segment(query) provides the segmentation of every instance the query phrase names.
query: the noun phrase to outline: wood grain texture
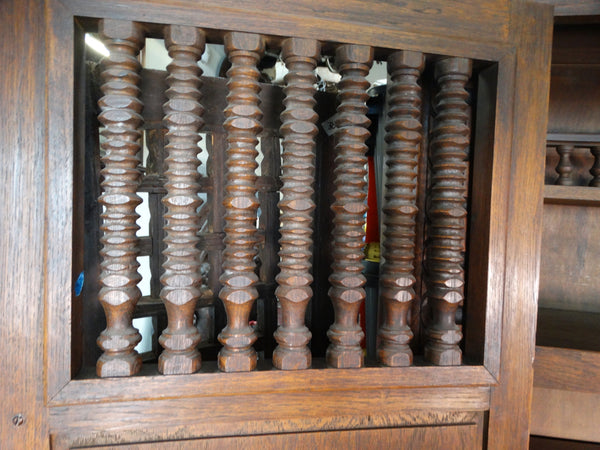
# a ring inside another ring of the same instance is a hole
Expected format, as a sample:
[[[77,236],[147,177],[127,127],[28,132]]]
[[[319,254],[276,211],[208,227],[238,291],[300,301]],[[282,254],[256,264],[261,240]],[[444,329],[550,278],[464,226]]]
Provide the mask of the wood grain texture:
[[[108,326],[100,335],[97,341],[103,352],[97,363],[97,374],[102,377],[129,376],[141,370],[141,359],[134,348],[141,341],[141,335],[132,325],[132,314],[141,294],[137,285],[141,279],[138,269],[136,232],[139,228],[135,221],[140,217],[134,210],[142,201],[136,192],[140,182],[140,143],[143,105],[139,99],[140,65],[137,56],[143,43],[143,32],[140,25],[132,22],[113,20],[102,20],[99,28],[111,55],[104,60],[103,83],[101,88],[104,95],[99,102],[101,110],[99,121],[106,127],[102,133],[106,141],[101,145],[104,150],[102,176],[102,194],[99,201],[103,208],[101,228],[102,258],[100,278],[101,287],[98,297],[105,311]]]
[[[232,66],[228,72],[228,105],[225,111],[228,148],[226,164],[227,168],[226,196],[224,200],[225,212],[225,244],[223,270],[220,280],[223,286],[219,294],[227,313],[227,325],[219,335],[219,340],[223,345],[218,357],[220,369],[226,372],[249,371],[256,367],[257,355],[252,345],[257,338],[248,321],[251,308],[258,295],[254,286],[258,280],[255,270],[254,258],[257,253],[256,221],[258,205],[255,182],[258,135],[262,130],[258,93],[260,89],[258,82],[259,72],[256,66],[264,50],[264,39],[258,35],[234,32],[226,35],[225,49]]]
[[[435,99],[435,115],[430,146],[431,182],[428,212],[429,226],[426,254],[426,273],[427,297],[432,313],[432,319],[426,330],[425,359],[436,365],[461,365],[462,353],[458,345],[462,338],[462,330],[455,320],[458,305],[464,301],[467,213],[467,199],[469,182],[470,124],[470,108],[467,102],[468,96],[465,86],[471,76],[472,61],[460,58],[446,58],[436,63],[435,76],[439,89]]]
[[[537,346],[534,364],[534,387],[600,394],[600,351],[588,351],[564,348]]]
[[[545,151],[546,118],[548,107],[549,69],[551,50],[552,14],[550,6],[528,4],[516,4],[514,10],[512,35],[517,45],[514,89],[514,114],[505,117],[512,129],[511,177],[509,186],[508,211],[506,226],[506,260],[503,295],[501,353],[499,376],[502,383],[493,389],[489,415],[488,444],[490,449],[526,448],[528,444],[531,392],[533,377],[533,366],[540,256],[544,161]],[[535,123],[527,120],[531,117],[539,118]]]
[[[474,0],[457,3],[440,2],[435,0],[411,0],[392,4],[384,0],[365,2],[358,0],[347,1],[337,0],[323,4],[316,4],[309,0],[303,0],[290,3],[285,0],[278,0],[267,5],[260,0],[241,2],[234,0],[204,2],[201,9],[194,0],[185,0],[172,5],[159,0],[114,0],[91,4],[88,0],[64,0],[74,14],[90,17],[117,17],[134,20],[140,10],[144,10],[149,22],[178,24],[217,29],[262,33],[268,30],[271,35],[300,37],[332,42],[350,43],[461,56],[469,56],[487,60],[497,58],[499,53],[507,50],[510,2],[503,0],[489,0],[484,3]],[[194,14],[189,14],[190,7],[194,9]]]
[[[564,390],[533,387],[533,396],[531,426],[531,434],[560,438],[593,442],[597,445],[600,440],[600,430],[597,425],[600,421],[600,410],[598,406],[600,402],[600,393],[586,393]]]
[[[44,42],[46,26],[43,8],[35,1],[3,2],[0,20],[0,54],[5,61],[12,61],[4,68],[0,85],[0,114],[3,131],[0,135],[1,158],[0,171],[3,201],[0,205],[0,265],[1,303],[3,312],[0,316],[0,353],[3,362],[0,368],[0,397],[4,405],[0,411],[0,441],[5,448],[19,448],[24,444],[33,448],[47,448],[47,414],[44,405],[45,390],[44,381],[44,298],[57,296],[67,302],[71,295],[70,288],[58,284],[59,279],[69,285],[70,266],[64,268],[56,284],[46,287],[43,279],[49,275],[44,269],[49,249],[43,235],[46,213],[53,211],[50,193],[62,194],[60,189],[46,192],[44,184],[49,162],[47,145],[61,144],[60,135],[48,135],[43,123],[47,106],[44,91],[46,81],[53,83],[56,79],[45,80],[47,50],[53,56],[62,57],[60,49],[46,49]],[[57,236],[57,245],[70,247],[70,232]],[[70,353],[57,361],[59,372],[65,369],[62,363],[70,364]],[[24,422],[14,426],[13,418],[21,413]],[[70,224],[70,217],[66,215],[60,219]],[[70,327],[63,321],[66,335]],[[60,378],[52,378],[53,383],[61,382]],[[60,113],[62,105],[52,111]],[[69,174],[70,162],[65,165]],[[47,139],[57,139],[49,144]]]
[[[600,230],[597,225],[600,220],[600,210],[595,203],[590,206],[583,206],[559,204],[544,204],[543,209],[544,215],[541,256],[539,299],[540,306],[547,308],[600,312],[600,302],[598,298],[598,280],[600,276],[600,269],[597,258],[600,252]],[[578,195],[579,189],[593,191],[598,189],[591,187],[565,187],[563,189],[573,189]],[[570,201],[582,201],[582,198],[573,197]],[[593,192],[595,198],[599,198],[597,193]]]
[[[312,335],[304,323],[306,308],[312,297],[311,284],[313,280],[311,268],[313,220],[312,215],[315,205],[313,200],[315,168],[315,137],[319,131],[316,125],[318,116],[314,110],[316,77],[314,72],[320,52],[320,42],[292,38],[284,41],[282,49],[282,57],[289,71],[285,79],[285,110],[282,114],[281,132],[283,139],[281,200],[278,205],[281,213],[279,265],[280,271],[276,278],[278,285],[275,293],[280,303],[282,320],[274,336],[279,344],[273,354],[273,365],[280,369],[305,369],[310,367],[312,359],[310,350],[307,345]]]
[[[586,206],[595,206],[600,205],[600,190],[590,188],[583,186],[572,186],[566,187],[555,185],[544,185],[544,203],[548,205],[563,205]]]
[[[360,368],[363,364],[363,356],[360,344],[364,336],[358,320],[359,309],[366,296],[364,286],[366,279],[362,273],[363,247],[365,215],[367,210],[366,199],[366,152],[368,148],[365,143],[369,135],[368,126],[370,122],[366,115],[369,83],[365,78],[372,64],[373,52],[372,47],[345,45],[338,48],[336,52],[336,62],[341,78],[338,95],[340,103],[337,109],[336,129],[335,166],[333,170],[335,187],[334,197],[336,201],[330,206],[334,213],[332,273],[329,278],[330,285],[329,293],[335,312],[335,320],[327,332],[330,342],[326,355],[328,365],[337,368]]]
[[[386,428],[355,430],[339,430],[324,432],[307,432],[295,434],[271,434],[256,436],[227,437],[186,441],[175,441],[161,443],[161,448],[168,450],[209,449],[261,448],[267,450],[307,448],[342,448],[350,450],[355,450],[367,448],[395,448],[400,441],[405,448],[447,449],[449,445],[455,448],[479,448],[483,444],[478,423],[444,426],[413,428]],[[104,450],[113,449],[118,450],[126,447],[133,450],[149,450],[155,448],[155,444],[129,444],[97,447]]]
[[[378,349],[378,359],[384,364],[390,366],[407,366],[412,364],[413,355],[409,345],[413,335],[408,322],[408,315],[412,302],[416,297],[414,286],[416,280],[414,276],[417,203],[417,185],[419,154],[422,138],[421,109],[421,90],[418,81],[425,64],[425,57],[422,53],[402,51],[392,54],[387,61],[391,82],[388,86],[388,115],[386,127],[386,192],[383,207],[383,243],[382,251],[383,263],[380,269],[381,296],[384,306],[383,323],[379,329],[380,345]]]
[[[165,374],[175,374],[192,373],[198,370],[201,364],[201,357],[196,347],[200,340],[200,334],[194,323],[194,311],[201,294],[200,250],[198,246],[201,223],[198,211],[202,203],[198,195],[199,144],[203,109],[200,103],[199,78],[201,71],[197,64],[204,50],[205,37],[202,31],[192,27],[167,26],[165,30],[165,44],[173,61],[169,64],[167,81],[169,88],[166,93],[169,100],[164,105],[167,130],[166,187],[167,194],[162,200],[166,208],[165,225],[164,273],[160,279],[163,286],[161,297],[166,307],[168,318],[168,326],[162,333],[159,340],[164,349],[159,358],[158,370]]]
[[[452,411],[468,413],[486,410],[489,399],[489,387],[471,387],[467,388],[413,389],[392,389],[333,391],[291,392],[283,396],[278,393],[248,394],[237,396],[235,404],[231,404],[231,396],[203,397],[154,400],[150,409],[147,401],[106,403],[52,408],[50,417],[51,433],[56,434],[61,429],[63,433],[82,436],[82,442],[98,444],[120,442],[158,441],[162,440],[256,434],[385,427],[413,424],[434,424],[446,417],[453,423],[458,422],[448,417]],[[177,420],[175,424],[171,415],[163,412],[177,410]],[[257,402],[269,403],[269,408],[256,408]]]

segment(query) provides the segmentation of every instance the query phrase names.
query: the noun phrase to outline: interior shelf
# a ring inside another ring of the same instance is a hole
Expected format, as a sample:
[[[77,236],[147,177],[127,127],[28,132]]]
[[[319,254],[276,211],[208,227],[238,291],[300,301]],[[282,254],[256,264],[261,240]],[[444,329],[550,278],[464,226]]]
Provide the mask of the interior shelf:
[[[600,313],[595,313],[544,308],[540,308],[538,312],[538,320],[536,342],[538,346],[566,348],[600,352]]]
[[[544,190],[544,203],[549,204],[575,205],[586,206],[600,206],[600,188],[597,187],[581,186],[545,185]]]

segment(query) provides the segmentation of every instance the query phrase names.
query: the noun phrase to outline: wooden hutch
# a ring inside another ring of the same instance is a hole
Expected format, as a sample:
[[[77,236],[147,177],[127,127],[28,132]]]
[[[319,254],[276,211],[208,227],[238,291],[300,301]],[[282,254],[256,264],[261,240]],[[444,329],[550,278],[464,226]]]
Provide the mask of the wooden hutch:
[[[2,2],[1,26],[3,59],[0,172],[5,200],[0,204],[1,361],[0,447],[5,448],[461,448],[526,448],[529,440],[543,210],[544,174],[553,15],[551,5],[515,0],[300,1],[10,0]],[[373,152],[378,175],[381,260],[373,273],[365,273],[363,246],[368,152]],[[228,59],[217,76],[202,76],[198,63],[209,45],[219,46]],[[142,54],[150,39],[158,40],[172,59],[163,71],[144,67]],[[141,337],[131,320],[145,315],[154,319],[153,350],[144,356],[134,350]],[[85,34],[99,37],[109,52],[97,67],[86,57]],[[152,214],[146,235],[140,234],[137,209],[144,197]],[[367,79],[373,66],[385,67],[387,87],[376,90]],[[148,294],[140,290],[139,258],[148,258],[151,276]],[[281,83],[264,78],[265,69],[276,61],[289,71]],[[317,84],[316,67],[337,75],[336,81]],[[372,108],[376,91],[382,93],[378,109]],[[361,347],[364,337],[376,350]]]

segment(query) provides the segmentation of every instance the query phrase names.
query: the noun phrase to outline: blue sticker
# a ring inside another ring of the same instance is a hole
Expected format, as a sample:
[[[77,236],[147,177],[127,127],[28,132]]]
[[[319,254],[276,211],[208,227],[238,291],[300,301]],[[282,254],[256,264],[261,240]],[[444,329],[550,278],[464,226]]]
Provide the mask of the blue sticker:
[[[75,286],[75,295],[78,296],[80,295],[84,284],[84,272],[82,271],[79,275],[76,281]]]

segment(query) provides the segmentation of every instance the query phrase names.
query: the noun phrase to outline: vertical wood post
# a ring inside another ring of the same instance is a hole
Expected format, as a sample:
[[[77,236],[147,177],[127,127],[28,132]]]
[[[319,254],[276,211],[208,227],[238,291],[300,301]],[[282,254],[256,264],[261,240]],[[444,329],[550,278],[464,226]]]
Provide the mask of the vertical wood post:
[[[260,73],[256,67],[265,49],[264,39],[259,35],[237,32],[225,34],[225,50],[232,65],[227,74],[229,91],[225,113],[225,125],[228,145],[226,164],[227,170],[225,206],[225,243],[223,273],[220,279],[223,286],[219,295],[224,304],[227,314],[227,324],[220,334],[218,339],[224,346],[217,357],[220,370],[227,372],[250,371],[256,367],[257,355],[252,346],[257,337],[248,322],[252,306],[258,295],[255,285],[258,280],[254,258],[257,253],[256,221],[258,205],[256,179],[258,136],[262,130],[258,80]]]
[[[203,31],[192,27],[170,25],[165,28],[165,43],[173,61],[167,67],[168,75],[166,80],[169,88],[166,92],[168,100],[163,106],[165,114],[164,122],[167,128],[166,189],[167,193],[163,200],[166,210],[164,262],[164,273],[161,277],[162,288],[161,297],[167,310],[168,324],[158,340],[164,349],[159,358],[158,371],[164,374],[184,374],[196,372],[201,367],[201,357],[196,347],[200,340],[200,334],[193,321],[196,304],[201,294],[200,287],[201,279],[200,266],[199,233],[201,225],[198,210],[202,203],[198,195],[200,187],[198,181],[199,131],[203,124],[202,117],[203,109],[200,103],[201,71],[197,64],[204,50],[205,39]]]
[[[574,146],[570,144],[557,146],[557,152],[559,156],[559,161],[555,171],[559,174],[559,176],[556,182],[557,185],[571,186],[575,184],[572,176],[573,170],[573,166],[571,160],[571,156],[574,150]]]
[[[596,187],[600,187],[600,146],[593,146],[589,149],[594,158],[594,162],[590,172],[593,177],[589,184],[591,186]]]
[[[415,295],[414,286],[415,280],[414,269],[417,207],[417,182],[419,155],[422,138],[421,109],[421,90],[418,81],[425,64],[425,57],[421,52],[401,51],[391,55],[388,60],[388,71],[392,80],[388,87],[388,119],[386,127],[386,190],[384,203],[382,207],[384,228],[382,254],[384,262],[381,267],[380,280],[384,319],[379,331],[380,343],[377,356],[383,364],[390,366],[407,366],[412,364],[413,355],[409,345],[413,335],[408,323],[408,313]]]
[[[366,280],[362,272],[364,227],[366,209],[366,181],[367,147],[365,142],[369,135],[368,127],[370,120],[366,117],[369,82],[365,79],[371,67],[373,56],[373,49],[367,46],[351,45],[341,45],[336,52],[336,63],[342,78],[339,84],[339,102],[336,135],[337,141],[334,174],[335,191],[332,209],[335,215],[333,235],[334,245],[332,273],[329,279],[331,286],[329,294],[334,306],[335,320],[327,333],[330,341],[326,354],[327,364],[332,367],[341,368],[357,368],[362,366],[363,359],[361,344],[364,334],[358,322],[359,309],[366,296],[364,286]]]
[[[458,305],[464,300],[464,257],[466,246],[467,202],[469,171],[468,163],[470,132],[470,108],[467,102],[468,96],[465,86],[471,75],[472,61],[464,58],[445,58],[436,63],[435,78],[440,89],[435,99],[436,116],[434,120],[431,144],[431,185],[428,211],[429,225],[426,253],[427,293],[433,317],[426,331],[425,360],[437,365],[459,365],[462,361],[462,354],[458,344],[462,338],[461,327],[455,322]]]
[[[142,201],[136,192],[140,181],[140,130],[143,120],[141,114],[143,105],[139,98],[140,66],[137,55],[143,44],[144,35],[141,25],[132,22],[106,19],[100,22],[99,28],[110,54],[104,61],[103,82],[101,89],[104,95],[99,101],[101,112],[98,119],[106,127],[102,134],[106,141],[102,144],[105,154],[102,160],[104,164],[102,190],[99,201],[105,209],[102,215],[102,256],[99,299],[106,313],[107,327],[100,335],[97,341],[103,352],[97,363],[97,374],[102,377],[129,376],[141,370],[141,359],[134,348],[141,339],[139,332],[132,325],[132,316],[135,306],[141,295],[137,285],[141,278],[137,270],[139,266],[137,261],[138,243],[136,232],[140,227],[135,223],[139,216],[134,210]]]
[[[273,365],[280,369],[305,369],[311,366],[311,354],[307,345],[312,335],[304,324],[306,308],[312,296],[311,254],[313,225],[312,213],[315,207],[312,197],[314,193],[315,155],[315,136],[319,133],[316,124],[318,117],[314,110],[316,77],[314,71],[320,51],[320,43],[314,40],[291,38],[283,41],[282,56],[289,71],[285,79],[285,110],[281,115],[282,122],[281,133],[283,137],[282,196],[279,206],[281,210],[280,273],[276,278],[278,285],[276,293],[282,309],[282,322],[274,335],[279,345],[273,355]]]

